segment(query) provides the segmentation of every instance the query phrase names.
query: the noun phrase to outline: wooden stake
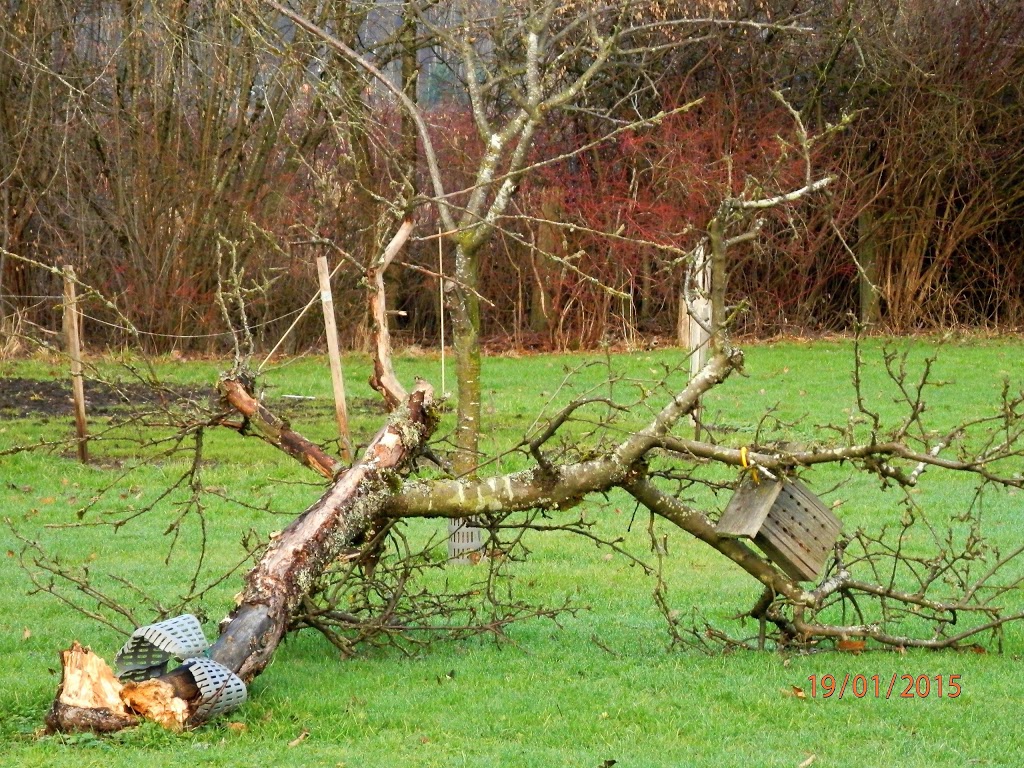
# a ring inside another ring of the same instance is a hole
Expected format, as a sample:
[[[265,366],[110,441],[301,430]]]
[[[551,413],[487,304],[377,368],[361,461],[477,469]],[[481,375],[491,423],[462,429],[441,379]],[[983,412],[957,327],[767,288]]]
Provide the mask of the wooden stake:
[[[88,461],[87,443],[88,439],[80,341],[79,316],[76,297],[76,280],[74,268],[67,264],[64,268],[64,302],[63,325],[70,356],[75,420],[78,439],[77,450],[80,461],[84,463]]]
[[[445,309],[444,283],[443,270],[443,242],[439,235],[438,242],[438,255],[439,265],[438,269],[439,279],[439,293],[440,333],[441,387],[441,396],[444,397],[446,393],[446,373],[445,366],[446,362],[445,347],[445,321],[444,317]]]
[[[321,256],[316,259],[328,347],[330,363],[342,457],[347,464],[352,462],[352,452],[348,421],[345,391],[335,318],[328,266],[326,257]]]
[[[700,323],[694,317],[688,317],[688,340],[690,356],[690,377],[694,379],[707,363],[711,344],[711,338],[706,328],[711,327],[713,312],[710,297],[712,293],[712,259],[707,255],[703,246],[698,246],[695,255],[696,263],[694,267],[695,306],[691,308],[699,317]]]

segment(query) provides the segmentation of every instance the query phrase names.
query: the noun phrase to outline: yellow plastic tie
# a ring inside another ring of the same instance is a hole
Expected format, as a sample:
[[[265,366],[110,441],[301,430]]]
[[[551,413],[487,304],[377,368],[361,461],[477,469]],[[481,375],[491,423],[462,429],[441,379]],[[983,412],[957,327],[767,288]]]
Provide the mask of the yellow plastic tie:
[[[751,469],[751,476],[755,484],[759,484],[759,478],[756,467],[751,464],[748,459],[749,449],[746,445],[740,448],[740,456],[742,465],[744,469]]]

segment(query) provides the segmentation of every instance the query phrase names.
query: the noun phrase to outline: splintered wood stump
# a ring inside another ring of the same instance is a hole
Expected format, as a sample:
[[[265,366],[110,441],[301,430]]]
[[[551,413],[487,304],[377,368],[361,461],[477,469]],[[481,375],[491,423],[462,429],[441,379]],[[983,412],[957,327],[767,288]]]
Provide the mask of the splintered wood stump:
[[[47,732],[64,732],[91,731],[101,733],[115,732],[136,724],[139,719],[130,712],[121,697],[123,686],[103,659],[75,641],[69,649],[61,653],[63,672],[57,696],[46,718]]]
[[[131,682],[125,684],[120,697],[132,710],[172,731],[182,731],[190,714],[189,702],[178,697],[175,687],[165,680],[153,679],[140,682]]]
[[[197,691],[181,680],[184,675],[171,673],[170,680],[153,679],[141,682],[122,683],[103,659],[75,641],[69,649],[61,653],[63,673],[57,696],[46,718],[47,732],[71,732],[90,731],[98,733],[112,733],[137,724],[143,719],[153,720],[169,730],[182,731],[187,722]]]

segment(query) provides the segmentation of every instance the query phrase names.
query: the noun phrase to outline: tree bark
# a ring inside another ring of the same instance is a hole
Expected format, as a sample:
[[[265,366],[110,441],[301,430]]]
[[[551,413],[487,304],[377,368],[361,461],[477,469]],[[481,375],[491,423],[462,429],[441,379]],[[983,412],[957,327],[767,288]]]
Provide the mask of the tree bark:
[[[742,366],[743,358],[739,351],[730,350],[714,355],[700,372],[658,412],[649,424],[600,457],[585,461],[546,468],[541,467],[498,477],[477,480],[461,478],[408,483],[388,499],[383,512],[387,517],[439,517],[464,518],[496,511],[508,512],[532,509],[563,509],[573,506],[589,493],[602,492],[627,482],[635,471],[635,467],[651,449],[662,445],[674,424],[697,407],[703,394],[722,382]]]
[[[320,574],[356,536],[364,532],[383,508],[390,495],[389,477],[415,456],[433,429],[432,394],[428,384],[422,383],[392,415],[388,424],[371,443],[361,460],[339,478],[325,494],[277,537],[256,568],[248,574],[241,600],[209,656],[235,672],[247,683],[264,670],[287,629],[291,614]]]
[[[721,209],[718,214],[709,224],[708,230],[710,247],[710,261],[711,335],[709,343],[712,351],[719,351],[725,342],[724,329],[726,319],[725,302],[728,273],[727,266],[727,244],[725,240],[725,218],[729,215],[727,211]]]
[[[480,300],[477,292],[479,281],[479,258],[477,248],[468,248],[460,243],[456,248],[456,286],[452,294],[453,342],[456,359],[457,392],[458,402],[457,407],[456,448],[453,464],[458,475],[473,475],[478,464],[480,423],[481,416],[480,359]]]
[[[373,325],[374,363],[374,371],[370,379],[370,384],[385,400],[389,408],[393,409],[408,397],[392,367],[392,350],[386,305],[386,295],[383,274],[407,241],[413,229],[412,217],[406,217],[381,256],[372,263],[367,274],[367,283],[369,290],[370,317]]]
[[[693,251],[693,262],[684,278],[684,282],[679,297],[678,337],[680,346],[689,351],[689,366],[691,378],[697,375],[707,362],[710,352],[710,335],[708,331],[712,326],[712,314],[711,291],[712,278],[711,261],[705,247],[702,243]]]

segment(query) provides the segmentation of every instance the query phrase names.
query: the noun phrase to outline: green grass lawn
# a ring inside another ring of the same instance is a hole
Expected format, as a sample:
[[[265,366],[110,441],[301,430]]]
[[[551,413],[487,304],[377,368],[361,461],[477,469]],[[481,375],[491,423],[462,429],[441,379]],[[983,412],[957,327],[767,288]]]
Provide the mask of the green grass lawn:
[[[438,644],[411,658],[392,650],[371,650],[345,661],[320,635],[309,631],[290,637],[251,688],[245,707],[194,732],[174,736],[150,725],[113,736],[35,736],[58,683],[59,652],[77,638],[110,660],[125,637],[33,588],[17,561],[23,545],[4,527],[0,596],[0,766],[175,766],[194,762],[214,766],[604,766],[800,766],[906,766],[1021,765],[1016,727],[1024,636],[1017,627],[1007,629],[1003,653],[871,651],[862,655],[670,651],[664,623],[651,598],[654,583],[623,557],[577,537],[532,537],[527,561],[509,565],[521,593],[553,605],[568,596],[584,610],[559,622],[538,620],[510,627],[510,644],[483,638]],[[161,486],[188,468],[184,457],[136,457],[134,444],[113,440],[93,442],[94,463],[83,468],[68,450],[0,456],[0,509],[20,533],[73,566],[84,567],[130,604],[131,589],[104,576],[111,574],[171,605],[187,590],[202,535],[209,546],[199,577],[208,580],[240,560],[244,533],[266,534],[283,526],[317,497],[322,487],[310,473],[261,442],[222,430],[205,435],[203,483],[221,495],[206,495],[206,532],[187,516],[168,557],[172,526],[188,494],[175,493],[154,511],[117,530],[93,523],[124,517],[152,502]],[[706,399],[706,417],[721,439],[738,446],[770,435],[808,444],[825,440],[825,423],[845,425],[854,413],[849,341],[758,344],[747,349],[747,377],[735,376]],[[684,382],[675,350],[620,355],[505,357],[485,361],[485,450],[500,453],[514,444],[544,407],[549,415],[583,391],[632,400],[646,387],[656,408],[665,369],[673,387]],[[970,339],[941,347],[928,339],[902,343],[913,370],[938,350],[927,416],[938,430],[961,419],[995,413],[1004,379],[1020,390],[1020,340]],[[717,627],[744,631],[730,618],[752,606],[759,586],[725,559],[683,533],[663,528],[670,538],[666,574],[671,604],[686,617],[695,609]],[[315,441],[331,439],[330,376],[324,359],[304,358],[271,368],[264,379],[270,403]],[[847,527],[880,525],[901,515],[900,493],[881,491],[878,481],[832,466],[805,474],[806,481],[834,502]],[[879,675],[884,690],[893,675],[961,676],[958,698],[811,697],[809,676]],[[648,547],[647,522],[620,493],[586,502],[602,534],[624,534],[626,547],[642,556]],[[929,469],[914,497],[935,523],[963,510],[972,498],[972,483]],[[368,361],[354,356],[345,363],[355,440],[364,444],[380,425],[382,414],[367,384]],[[71,417],[13,417],[0,411],[0,448],[69,436]],[[985,531],[1006,548],[1024,541],[1018,494],[992,492],[985,497]],[[896,388],[883,376],[880,341],[866,344],[865,401],[889,420],[899,413]],[[216,380],[219,362],[163,363],[156,370],[170,382],[196,386]],[[53,378],[65,375],[59,359],[0,362],[0,377]],[[210,637],[241,583],[240,573],[203,597]],[[437,357],[401,357],[398,374],[441,382]],[[408,527],[413,539],[441,533],[444,522],[418,521]],[[496,461],[495,472],[524,467],[522,456],[508,453]],[[694,499],[720,511],[727,498],[695,493]],[[480,566],[450,568],[454,580],[471,577]],[[582,422],[569,430],[574,440],[585,441],[590,427]],[[115,361],[100,362],[104,374],[119,375]],[[75,512],[109,487],[78,521]],[[281,395],[315,396],[313,401],[282,400]],[[613,428],[624,431],[637,422],[626,417]],[[250,508],[224,501],[221,496],[246,499]],[[443,437],[452,427],[449,415],[437,434]]]

